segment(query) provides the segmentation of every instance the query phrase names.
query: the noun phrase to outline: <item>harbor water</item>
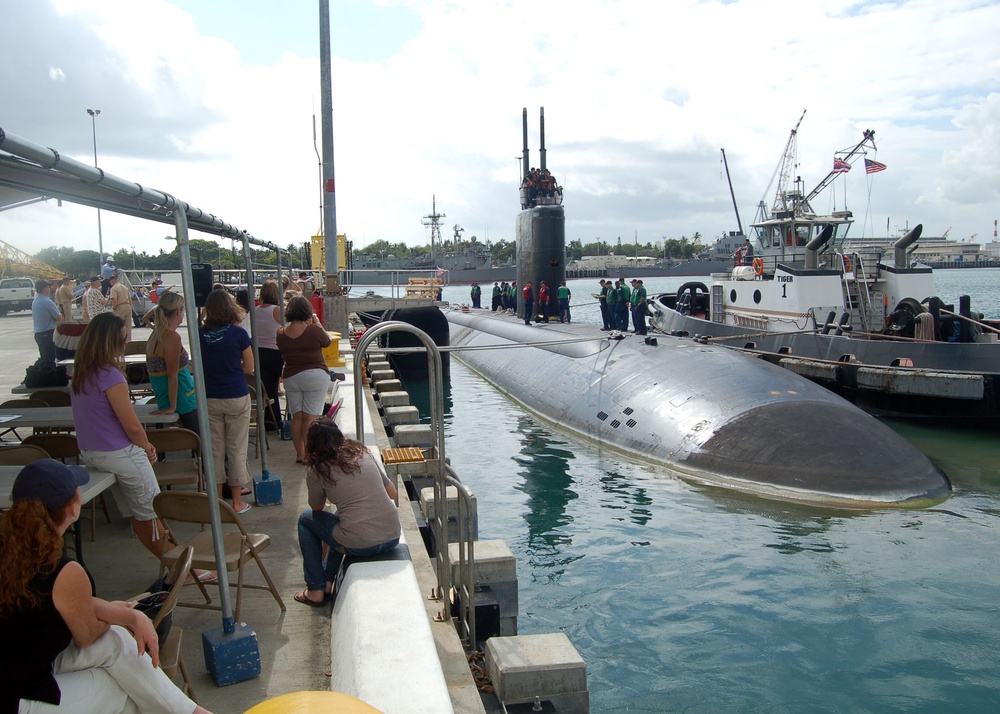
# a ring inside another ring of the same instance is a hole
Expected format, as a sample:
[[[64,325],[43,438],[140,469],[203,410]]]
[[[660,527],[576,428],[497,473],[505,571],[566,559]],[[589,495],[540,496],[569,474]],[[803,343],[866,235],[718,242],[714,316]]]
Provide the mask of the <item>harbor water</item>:
[[[991,431],[891,424],[939,465],[954,483],[954,495],[938,507],[919,511],[887,510],[854,512],[805,507],[689,484],[665,469],[633,461],[598,444],[579,441],[528,414],[458,363],[453,361],[446,419],[446,453],[478,498],[480,539],[504,538],[517,558],[520,590],[519,633],[566,632],[586,662],[593,712],[777,712],[996,711],[1000,705],[1000,570],[994,564],[1000,549],[1000,446]],[[937,271],[938,296],[957,304],[959,294],[973,295],[973,309],[1000,318],[1000,271],[977,269]],[[598,322],[597,280],[572,280],[574,321]],[[650,293],[675,289],[693,278],[646,280]],[[469,302],[469,286],[446,286],[443,299],[456,303]],[[483,284],[483,303],[488,305],[491,285]],[[759,438],[768,439],[768,424],[760,424]]]

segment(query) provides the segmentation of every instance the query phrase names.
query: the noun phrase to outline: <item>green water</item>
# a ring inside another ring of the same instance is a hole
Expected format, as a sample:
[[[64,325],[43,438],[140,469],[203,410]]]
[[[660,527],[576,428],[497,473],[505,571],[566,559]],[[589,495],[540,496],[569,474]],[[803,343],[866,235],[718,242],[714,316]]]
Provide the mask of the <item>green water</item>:
[[[478,497],[480,538],[504,538],[517,556],[520,588],[519,632],[523,634],[565,631],[586,661],[593,712],[772,712],[997,711],[1000,705],[1000,633],[998,629],[1000,574],[994,564],[1000,551],[1000,448],[991,431],[943,430],[894,423],[893,427],[924,450],[953,480],[955,494],[937,508],[919,511],[845,512],[801,507],[691,485],[649,465],[630,462],[596,444],[579,442],[545,426],[453,361],[445,448],[456,469]],[[988,285],[1000,280],[1000,271],[940,271],[938,293],[951,302],[974,281]],[[985,296],[974,292],[973,307],[989,314],[1000,302],[1000,290]],[[596,307],[580,304],[573,321],[596,319]],[[575,298],[589,295],[592,281],[573,281]],[[445,299],[459,300],[468,288],[445,289]]]

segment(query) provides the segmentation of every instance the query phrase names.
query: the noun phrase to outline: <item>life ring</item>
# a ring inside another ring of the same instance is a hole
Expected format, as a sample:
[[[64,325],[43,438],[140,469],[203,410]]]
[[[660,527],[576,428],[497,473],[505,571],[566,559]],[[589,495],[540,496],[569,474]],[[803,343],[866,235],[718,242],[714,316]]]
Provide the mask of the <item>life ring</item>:
[[[755,274],[758,278],[763,274],[764,270],[764,264],[763,260],[759,256],[752,261],[752,266]]]
[[[853,269],[851,258],[847,255],[843,255],[843,260],[844,272],[848,273],[852,272],[852,267]]]

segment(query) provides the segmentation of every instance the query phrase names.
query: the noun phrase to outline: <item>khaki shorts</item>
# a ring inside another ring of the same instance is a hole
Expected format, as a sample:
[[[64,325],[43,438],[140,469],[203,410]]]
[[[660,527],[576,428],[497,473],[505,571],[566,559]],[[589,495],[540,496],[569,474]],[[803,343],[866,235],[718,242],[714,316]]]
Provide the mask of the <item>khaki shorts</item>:
[[[160,491],[152,466],[144,450],[133,443],[127,447],[114,451],[81,450],[81,459],[86,466],[116,474],[117,482],[112,488],[112,493],[119,508],[126,517],[133,517],[139,521],[150,521],[157,518],[153,507],[153,500]]]

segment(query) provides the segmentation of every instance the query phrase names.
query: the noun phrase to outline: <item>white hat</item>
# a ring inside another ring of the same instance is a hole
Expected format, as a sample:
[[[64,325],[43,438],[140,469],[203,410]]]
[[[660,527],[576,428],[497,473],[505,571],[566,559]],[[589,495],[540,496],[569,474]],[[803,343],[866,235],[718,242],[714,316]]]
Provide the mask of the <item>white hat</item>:
[[[110,255],[109,254],[106,258],[106,261],[114,261],[114,257]]]

